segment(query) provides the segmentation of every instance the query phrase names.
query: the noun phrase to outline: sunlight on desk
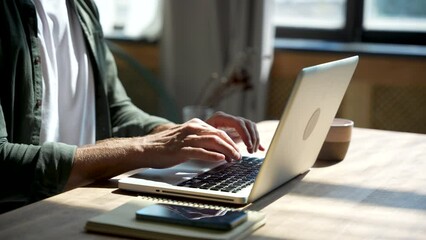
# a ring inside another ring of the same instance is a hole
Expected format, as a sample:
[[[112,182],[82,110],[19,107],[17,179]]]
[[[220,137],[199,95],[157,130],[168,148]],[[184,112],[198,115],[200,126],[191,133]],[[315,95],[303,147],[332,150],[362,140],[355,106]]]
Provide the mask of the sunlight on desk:
[[[426,177],[423,173],[426,168],[426,136],[421,134],[401,133],[376,130],[355,128],[353,139],[346,158],[342,161],[328,167],[314,168],[283,197],[278,199],[263,210],[268,213],[267,228],[261,229],[255,233],[255,237],[281,239],[285,231],[285,238],[310,239],[363,239],[367,238],[410,239],[420,239],[426,236],[426,191],[424,185]]]
[[[284,198],[274,203],[273,207],[268,208],[268,219],[267,223],[270,228],[282,228],[285,233],[286,238],[323,239],[328,239],[332,237],[338,239],[354,239],[373,238],[377,237],[384,238],[404,238],[413,239],[420,236],[419,233],[426,232],[420,228],[416,229],[412,227],[426,219],[425,211],[420,216],[418,210],[412,209],[401,209],[396,207],[392,207],[377,205],[361,204],[348,199],[319,198],[308,196],[303,196],[291,193]],[[277,231],[263,231],[267,229],[260,229],[256,234],[256,236],[280,238],[281,234]]]

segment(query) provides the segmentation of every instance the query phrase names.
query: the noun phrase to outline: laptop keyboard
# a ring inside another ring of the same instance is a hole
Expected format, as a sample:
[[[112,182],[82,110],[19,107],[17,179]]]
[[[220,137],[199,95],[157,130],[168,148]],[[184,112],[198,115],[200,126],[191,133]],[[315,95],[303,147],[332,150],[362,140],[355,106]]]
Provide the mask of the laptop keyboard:
[[[195,188],[206,189],[228,192],[237,192],[253,183],[259,171],[260,167],[263,162],[263,158],[249,157],[244,157],[239,161],[235,161],[226,163],[197,176],[191,179],[178,184],[180,186]]]

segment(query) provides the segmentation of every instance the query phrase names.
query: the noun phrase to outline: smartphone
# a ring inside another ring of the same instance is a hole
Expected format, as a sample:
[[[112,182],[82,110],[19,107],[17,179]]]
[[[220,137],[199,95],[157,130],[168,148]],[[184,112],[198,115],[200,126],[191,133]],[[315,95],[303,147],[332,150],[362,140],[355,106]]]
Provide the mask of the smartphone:
[[[206,228],[220,230],[229,230],[237,226],[247,220],[247,213],[243,211],[227,210],[222,210],[202,208],[185,206],[166,204],[154,204],[141,209],[136,212],[136,219],[176,224]]]

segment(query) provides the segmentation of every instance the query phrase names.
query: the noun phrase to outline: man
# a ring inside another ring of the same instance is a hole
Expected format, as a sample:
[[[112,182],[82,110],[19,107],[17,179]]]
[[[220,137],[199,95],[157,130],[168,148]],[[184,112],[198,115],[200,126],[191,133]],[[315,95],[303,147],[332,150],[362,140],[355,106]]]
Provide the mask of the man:
[[[114,60],[104,41],[96,7],[92,0],[3,0],[0,4],[0,70],[1,74],[0,107],[0,177],[2,189],[0,193],[0,211],[3,212],[42,199],[72,188],[88,184],[99,179],[106,179],[133,169],[144,167],[163,168],[172,166],[190,159],[221,160],[241,159],[235,141],[219,128],[231,128],[245,144],[250,153],[263,148],[259,144],[259,139],[255,124],[248,120],[219,112],[205,122],[197,119],[181,124],[175,124],[161,118],[150,115],[133,106],[117,76]]]

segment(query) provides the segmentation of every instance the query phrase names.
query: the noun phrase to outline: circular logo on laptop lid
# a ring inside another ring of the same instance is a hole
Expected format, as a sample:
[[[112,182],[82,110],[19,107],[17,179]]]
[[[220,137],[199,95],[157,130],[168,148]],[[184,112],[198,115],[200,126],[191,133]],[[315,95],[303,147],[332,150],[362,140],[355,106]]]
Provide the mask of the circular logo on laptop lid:
[[[313,131],[314,130],[319,118],[320,114],[320,108],[317,108],[312,115],[307,124],[305,128],[303,136],[303,140],[307,140],[310,136]]]

